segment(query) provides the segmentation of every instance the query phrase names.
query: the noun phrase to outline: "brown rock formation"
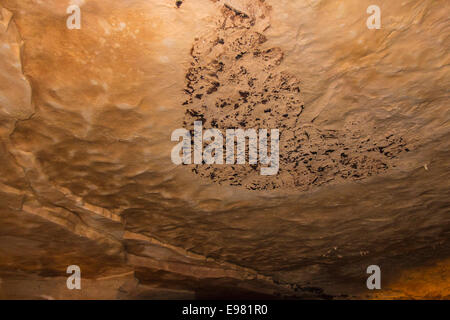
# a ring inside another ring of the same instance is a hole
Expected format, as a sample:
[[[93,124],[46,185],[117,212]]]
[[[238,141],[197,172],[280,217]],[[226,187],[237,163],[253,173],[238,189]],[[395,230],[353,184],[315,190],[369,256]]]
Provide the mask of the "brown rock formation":
[[[370,30],[366,27],[368,0],[329,1],[321,0],[290,1],[228,0],[141,1],[83,0],[76,1],[2,0],[0,10],[0,298],[108,298],[300,298],[359,297],[392,298],[449,298],[450,174],[449,121],[449,1],[440,0],[377,1],[382,13],[382,29]],[[173,165],[170,156],[174,144],[170,139],[173,129],[190,128],[195,120],[202,120],[205,128],[280,128],[280,174],[262,177],[257,166]],[[366,288],[366,267],[373,264],[381,266],[383,290],[374,294]],[[82,290],[66,289],[66,267],[77,264],[82,270]],[[72,3],[81,7],[81,30],[66,28],[67,8]]]

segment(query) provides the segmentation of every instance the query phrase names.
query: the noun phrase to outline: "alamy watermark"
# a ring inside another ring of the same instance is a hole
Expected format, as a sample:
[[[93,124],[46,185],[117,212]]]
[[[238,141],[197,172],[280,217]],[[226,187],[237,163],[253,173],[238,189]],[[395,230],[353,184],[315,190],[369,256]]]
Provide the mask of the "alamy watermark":
[[[369,290],[372,290],[377,289],[377,290],[381,289],[381,270],[379,266],[377,265],[369,265],[366,270],[367,274],[371,274],[368,278],[366,282],[366,285]]]
[[[72,4],[67,7],[66,12],[69,15],[66,21],[66,25],[68,29],[81,29],[81,10],[79,4]],[[370,15],[366,21],[367,29],[381,29],[381,8],[377,5],[371,5],[367,8],[366,13]],[[83,3],[83,1],[76,1],[79,2]]]
[[[80,290],[81,288],[81,270],[79,266],[75,265],[72,265],[67,267],[66,273],[71,274],[68,278],[66,282],[66,285],[69,290],[71,290],[75,289]]]
[[[81,29],[81,10],[79,6],[75,4],[73,4],[66,8],[66,13],[71,15],[67,18],[66,23],[66,25],[68,29]]]
[[[183,128],[177,129],[172,132],[171,141],[180,141],[172,150],[171,155],[172,162],[177,165],[186,164],[223,164],[230,165],[237,164],[242,165],[246,164],[246,150],[248,150],[248,164],[253,165],[258,164],[258,158],[261,165],[260,175],[276,175],[279,170],[279,129],[270,129],[270,157],[268,154],[268,129],[262,129],[226,129],[225,134],[225,153],[224,150],[224,136],[220,130],[216,129],[210,129],[203,131],[203,125],[201,121],[195,121],[193,133]],[[248,139],[248,148],[246,143]],[[207,143],[204,149],[204,143]]]
[[[371,5],[366,9],[367,14],[372,14],[368,18],[366,22],[367,28],[370,29],[381,29],[381,10],[379,6],[377,5]]]

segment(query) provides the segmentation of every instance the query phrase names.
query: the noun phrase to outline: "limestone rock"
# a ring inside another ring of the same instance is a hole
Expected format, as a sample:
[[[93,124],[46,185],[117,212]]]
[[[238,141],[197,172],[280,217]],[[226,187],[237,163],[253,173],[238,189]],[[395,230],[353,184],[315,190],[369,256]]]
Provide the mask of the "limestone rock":
[[[448,298],[450,163],[449,93],[449,2],[442,0],[380,1],[382,29],[367,29],[367,7],[374,3],[367,0],[330,1],[324,0],[236,0],[132,1],[92,0],[73,1],[3,0],[0,6],[0,298],[68,298],[143,299],[211,297],[285,297],[304,298],[407,297]],[[178,128],[190,129],[197,119],[207,128],[280,128],[280,174],[262,178],[257,166],[177,165],[171,162],[172,132]],[[373,264],[381,266],[385,294],[374,295],[366,289],[366,267]],[[81,291],[66,290],[66,267],[79,264],[85,286]],[[407,275],[426,273],[430,283],[441,279],[422,293],[412,290]],[[73,3],[81,9],[81,30],[66,28],[67,9]]]

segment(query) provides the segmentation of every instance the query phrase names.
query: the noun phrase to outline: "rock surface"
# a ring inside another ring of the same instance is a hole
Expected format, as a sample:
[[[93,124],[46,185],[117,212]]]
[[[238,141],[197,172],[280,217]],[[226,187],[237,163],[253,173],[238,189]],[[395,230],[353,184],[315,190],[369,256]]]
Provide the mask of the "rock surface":
[[[382,13],[382,29],[370,30],[366,27],[368,0],[329,1],[325,0],[217,0],[143,1],[81,0],[77,1],[2,0],[0,8],[0,298],[103,298],[107,299],[212,298],[449,298],[450,216],[449,37],[448,0],[377,1]],[[203,120],[205,128],[280,128],[280,173],[263,178],[253,166],[194,165],[176,166],[171,162],[171,133],[178,128],[190,128],[195,120]],[[383,290],[373,295],[366,287],[368,265],[381,266]],[[66,290],[66,267],[78,264],[82,271],[83,290]],[[66,28],[66,8],[72,3],[81,6],[81,30]]]

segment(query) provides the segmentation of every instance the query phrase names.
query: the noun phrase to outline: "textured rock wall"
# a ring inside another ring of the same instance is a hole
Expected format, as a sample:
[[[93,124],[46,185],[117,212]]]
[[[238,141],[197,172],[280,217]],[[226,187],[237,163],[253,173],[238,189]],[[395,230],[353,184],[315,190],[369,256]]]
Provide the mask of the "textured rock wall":
[[[442,282],[430,295],[448,299],[449,213],[449,41],[448,0],[377,1],[382,10],[382,29],[369,31],[366,25],[368,0],[328,1],[191,0],[179,1],[74,1],[82,10],[81,30],[66,29],[68,1],[2,0],[0,4],[0,294],[3,298],[134,298],[238,296],[253,297],[365,297],[368,264],[380,265],[387,297],[421,297],[419,292],[411,293],[405,275],[412,266],[428,272],[443,275]],[[280,174],[262,178],[257,166],[175,166],[170,160],[172,130],[189,127],[200,118],[206,128],[280,128]],[[79,264],[87,287],[82,293],[65,290],[66,266]]]

